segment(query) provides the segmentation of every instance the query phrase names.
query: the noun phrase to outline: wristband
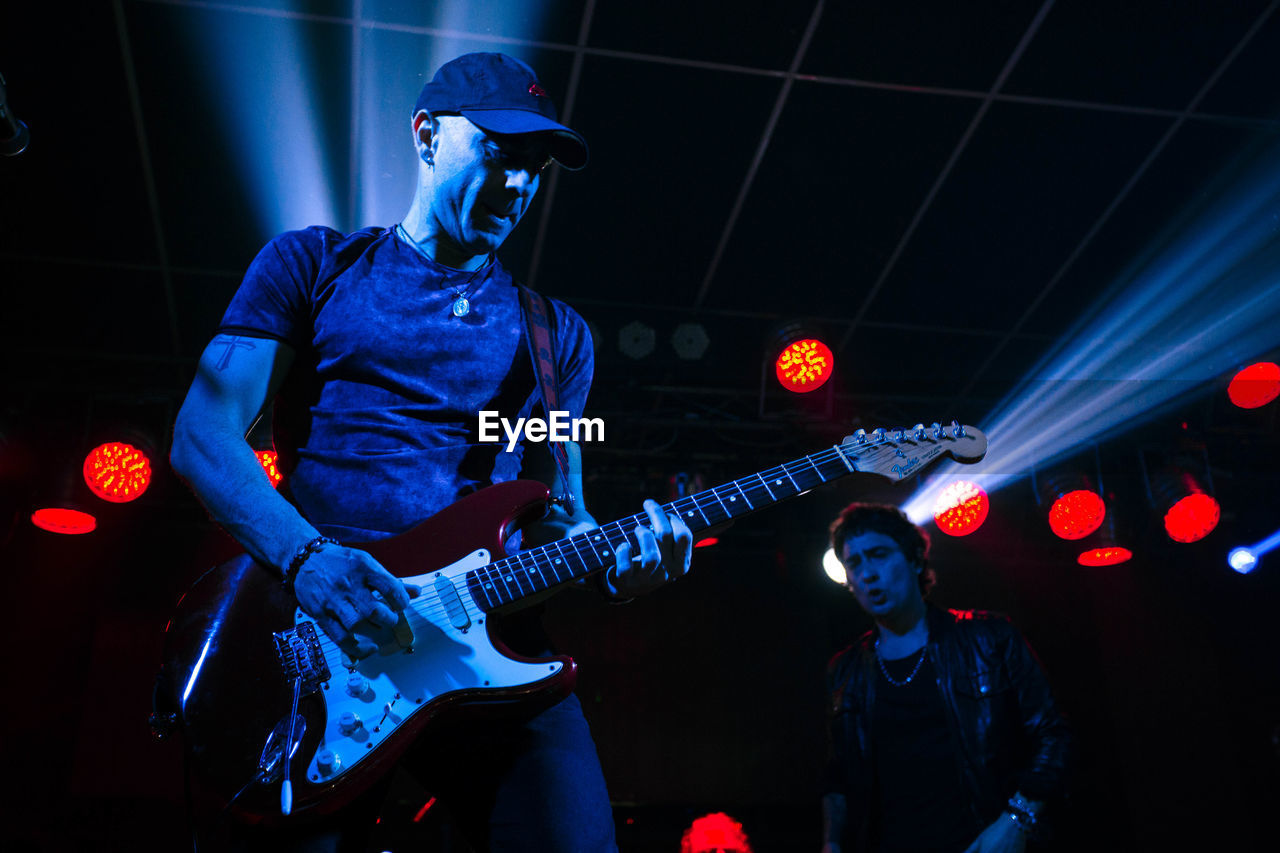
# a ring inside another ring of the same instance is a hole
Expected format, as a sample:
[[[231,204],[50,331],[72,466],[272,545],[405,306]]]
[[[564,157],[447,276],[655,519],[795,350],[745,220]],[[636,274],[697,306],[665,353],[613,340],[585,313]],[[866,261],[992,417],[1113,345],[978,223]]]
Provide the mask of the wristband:
[[[323,536],[317,536],[299,548],[291,560],[283,575],[283,584],[288,590],[292,591],[297,574],[310,556],[318,551],[326,544],[341,544],[334,538]]]
[[[1035,832],[1037,821],[1037,816],[1031,809],[1030,805],[1020,794],[1008,800],[1005,810],[1014,822],[1016,827],[1025,835],[1030,836]]]

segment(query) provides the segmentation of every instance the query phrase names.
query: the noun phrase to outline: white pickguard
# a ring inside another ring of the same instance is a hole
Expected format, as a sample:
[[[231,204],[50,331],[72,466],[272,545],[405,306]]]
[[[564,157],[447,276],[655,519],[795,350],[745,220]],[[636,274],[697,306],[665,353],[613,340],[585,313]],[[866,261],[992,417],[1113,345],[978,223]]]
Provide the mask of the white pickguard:
[[[347,659],[328,636],[323,638],[324,655],[332,678],[319,690],[327,708],[327,720],[321,743],[307,768],[306,777],[315,784],[331,780],[349,770],[433,700],[459,690],[507,688],[531,684],[558,674],[565,665],[561,662],[523,663],[510,659],[496,650],[488,637],[485,613],[476,606],[465,585],[464,573],[490,563],[490,553],[483,548],[436,572],[401,579],[423,590],[404,612],[413,638],[409,649],[394,641],[383,644],[376,653],[350,668]],[[448,610],[435,589],[438,574],[452,581],[470,624],[464,629],[456,626]],[[364,690],[355,696],[347,685],[351,678],[363,679]],[[343,714],[352,713],[359,719],[355,726],[343,727]],[[312,621],[302,610],[297,611],[296,622]]]

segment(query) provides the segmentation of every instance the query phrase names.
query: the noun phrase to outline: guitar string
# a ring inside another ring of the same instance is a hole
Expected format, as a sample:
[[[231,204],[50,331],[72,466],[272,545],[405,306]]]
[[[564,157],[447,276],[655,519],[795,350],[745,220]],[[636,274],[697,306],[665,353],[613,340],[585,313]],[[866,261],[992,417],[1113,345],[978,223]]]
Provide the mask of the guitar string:
[[[629,543],[628,527],[643,526],[648,520],[648,513],[638,513],[626,518],[607,523],[593,530],[508,556],[480,567],[445,576],[452,583],[462,582],[465,589],[467,575],[474,574],[482,589],[487,580],[497,594],[499,590],[496,581],[506,588],[503,604],[591,574],[610,565],[600,559],[600,553],[590,541],[603,539],[608,548],[602,552],[607,556],[612,556],[613,544],[610,537],[617,537]],[[791,467],[812,468],[818,473],[821,484],[849,473],[860,472],[856,467],[835,477],[825,479],[816,465],[839,460],[848,467],[844,449],[862,452],[881,449],[908,439],[905,433],[901,439],[885,438],[848,448],[842,444],[729,482],[708,490],[673,501],[663,507],[673,509],[682,514],[691,508],[704,518],[708,526],[714,526],[698,502],[699,498],[711,497],[720,505],[728,521],[735,518],[728,510],[718,493],[731,487],[737,490],[747,502],[749,512],[755,509],[739,482],[754,479],[760,480],[760,486],[750,485],[751,489],[763,488],[769,495],[771,504],[807,492],[795,481]],[[565,556],[566,546],[572,548],[572,556],[577,557],[584,567],[588,565],[586,554],[602,565],[576,576],[571,568],[569,579],[561,580],[553,565],[547,564],[544,569],[537,566],[539,558],[546,560],[553,549],[559,552],[559,563]],[[439,627],[438,617],[448,618],[449,608],[437,595],[423,602],[425,595],[409,603],[416,612]],[[784,478],[798,491],[781,499],[775,497],[766,480],[766,474],[778,485]],[[462,600],[462,593],[458,591],[459,601],[469,620],[479,618],[479,614],[472,614],[471,607],[483,611],[466,588],[471,604]],[[338,645],[322,631],[321,647],[337,651]],[[522,570],[528,577],[526,582],[533,588],[528,594],[524,592],[519,575]],[[548,568],[557,580],[548,584],[545,572]],[[532,569],[525,570],[519,565],[526,560],[535,564]],[[538,587],[531,574],[536,570],[542,588]],[[962,437],[946,434],[943,440]],[[710,509],[715,505],[708,501],[704,509]],[[510,595],[513,584],[518,595]],[[515,572],[509,571],[513,563],[516,568]],[[785,475],[779,478],[775,472]]]
[[[572,548],[573,555],[585,566],[589,565],[582,555],[589,552],[598,562],[602,562],[596,546],[591,544],[591,540],[599,541],[603,537],[605,544],[612,548],[611,536],[619,536],[626,542],[626,525],[630,523],[642,524],[647,518],[647,514],[638,514],[625,519],[609,523],[586,533],[513,555],[482,567],[447,576],[452,583],[474,571],[482,584],[486,578],[491,582],[499,580],[506,589],[505,596],[511,601],[540,590],[531,573],[536,570],[543,590],[554,585],[547,582],[544,570],[537,565],[539,557],[546,558],[554,548],[562,558],[566,555],[566,545]],[[794,478],[806,465],[813,468],[824,483],[828,480],[816,466],[840,459],[847,464],[841,444],[823,451],[747,476],[707,491],[672,502],[670,508],[682,512],[691,507],[712,525],[699,501],[699,496],[710,496],[725,510],[726,520],[734,517],[725,506],[720,492],[732,487],[739,491],[750,507],[751,503],[739,482],[754,477],[761,481],[759,486],[749,484],[752,491],[762,487],[777,502],[765,479],[765,475],[776,477],[779,472],[799,490],[800,486]],[[432,623],[439,626],[438,618],[448,616],[448,607],[437,595],[428,599],[426,609],[415,603],[414,610]],[[897,439],[887,439],[859,446],[859,450],[871,450],[896,443]],[[469,607],[459,593],[459,601],[468,618],[472,617],[472,608],[480,609],[473,598]],[[530,593],[525,593],[518,575],[522,570],[528,574],[527,582],[532,589]],[[557,583],[563,583],[553,565],[547,565]],[[533,563],[533,569],[527,571],[521,564],[527,559]],[[331,651],[338,646],[325,636],[327,645]],[[516,587],[518,595],[511,596],[511,585]],[[715,505],[707,500],[704,508],[709,509]],[[604,556],[611,556],[611,551],[603,549]],[[778,476],[774,485],[779,485],[783,478]],[[509,572],[512,564],[517,568],[515,572]],[[587,569],[586,575],[598,569]],[[793,473],[792,467],[800,465]],[[495,585],[494,592],[499,592]]]
[[[637,514],[630,517],[603,525],[595,530],[512,555],[490,564],[447,576],[452,583],[474,572],[478,582],[483,584],[487,579],[493,586],[494,593],[500,593],[498,582],[505,588],[505,601],[499,600],[499,604],[508,603],[563,582],[553,564],[545,566],[557,580],[548,584],[544,570],[537,565],[539,558],[546,560],[552,550],[559,552],[561,558],[568,556],[577,557],[584,567],[589,564],[583,555],[587,554],[603,564],[578,576],[586,576],[607,565],[591,540],[602,540],[612,549],[611,538],[616,537],[627,541],[627,525],[641,525],[648,520],[647,514]],[[766,474],[775,479],[776,486],[785,478],[799,491],[782,499],[793,497],[805,491],[793,478],[808,466],[817,471],[822,482],[828,481],[817,468],[817,464],[824,464],[838,459],[847,464],[842,450],[846,445],[836,445],[828,449],[730,482],[709,490],[671,502],[668,507],[682,513],[690,508],[703,516],[709,526],[714,526],[704,510],[715,507],[706,497],[714,498],[725,511],[725,521],[733,518],[718,493],[733,488],[740,492],[750,508],[754,508],[739,482],[755,478],[761,481],[759,485],[749,484],[749,489],[756,490],[763,487],[774,503],[779,500],[768,486]],[[430,606],[423,608],[415,601],[414,610],[437,626],[437,618],[448,616],[448,606],[437,596],[431,596],[426,603]],[[849,449],[861,452],[879,449],[905,440],[905,435],[902,439],[886,438]],[[472,608],[483,611],[476,603],[473,596],[470,606],[459,595],[459,600],[469,619],[473,617]],[[534,565],[532,569],[526,569],[520,564],[530,560]],[[540,590],[533,576],[535,570],[542,585]],[[338,646],[323,635],[332,650]],[[522,582],[531,586],[531,592],[525,593]],[[572,549],[572,555],[566,555],[566,545]],[[611,551],[605,548],[602,553],[612,557]],[[529,575],[524,581],[518,576],[522,573]],[[699,498],[704,499],[705,507],[699,505]],[[570,580],[576,579],[571,568]],[[513,585],[518,594],[511,595]],[[960,437],[943,435],[944,439]],[[841,474],[854,473],[855,469]]]

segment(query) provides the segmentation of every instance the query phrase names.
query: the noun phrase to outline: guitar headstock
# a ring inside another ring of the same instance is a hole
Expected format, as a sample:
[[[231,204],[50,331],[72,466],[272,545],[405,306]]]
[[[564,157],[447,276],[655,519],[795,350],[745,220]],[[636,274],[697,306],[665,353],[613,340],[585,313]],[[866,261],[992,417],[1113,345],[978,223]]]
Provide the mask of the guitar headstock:
[[[913,476],[921,470],[944,456],[951,456],[955,461],[965,464],[974,464],[984,458],[987,448],[987,440],[984,434],[974,427],[953,422],[946,426],[935,423],[927,427],[919,423],[915,427],[887,430],[882,428],[869,432],[861,429],[842,440],[839,449],[860,472],[875,473],[897,481]]]

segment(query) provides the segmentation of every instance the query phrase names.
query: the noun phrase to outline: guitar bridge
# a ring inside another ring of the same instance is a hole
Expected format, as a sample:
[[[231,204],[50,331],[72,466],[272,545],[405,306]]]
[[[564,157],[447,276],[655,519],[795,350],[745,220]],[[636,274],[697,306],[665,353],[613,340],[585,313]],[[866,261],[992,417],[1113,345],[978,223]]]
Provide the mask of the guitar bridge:
[[[301,689],[305,694],[319,690],[320,685],[330,679],[331,674],[320,646],[320,640],[313,622],[301,622],[292,629],[273,633],[278,660],[287,680],[301,679]]]

